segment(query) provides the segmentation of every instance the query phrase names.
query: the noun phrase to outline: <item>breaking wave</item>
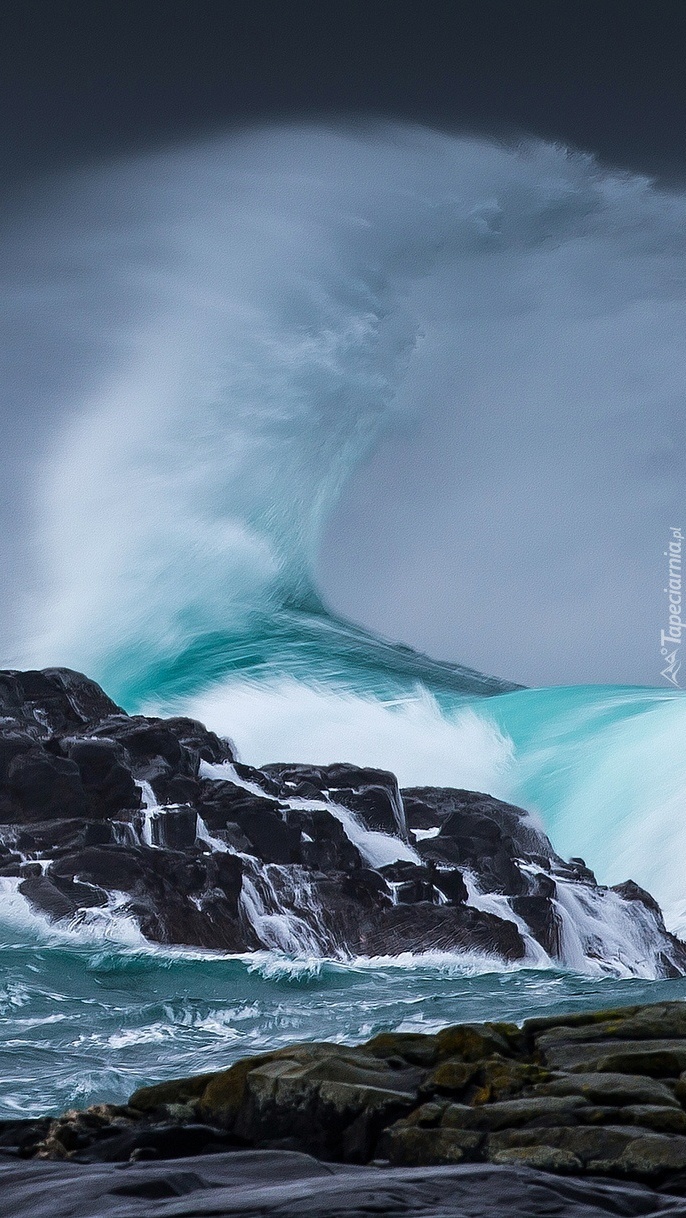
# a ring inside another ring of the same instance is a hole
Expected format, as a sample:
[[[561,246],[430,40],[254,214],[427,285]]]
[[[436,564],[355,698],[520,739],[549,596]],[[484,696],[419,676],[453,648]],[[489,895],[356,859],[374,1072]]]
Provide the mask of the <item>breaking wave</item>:
[[[604,882],[633,875],[682,917],[686,767],[683,745],[685,706],[682,693],[606,686],[529,690],[381,639],[328,610],[314,576],[326,524],[350,476],[393,427],[405,426],[413,408],[402,389],[428,326],[427,297],[447,268],[457,316],[482,316],[484,268],[499,268],[488,289],[503,315],[538,316],[600,258],[606,272],[575,305],[575,326],[610,310],[628,335],[644,302],[656,333],[683,333],[684,201],[639,178],[604,171],[588,156],[533,141],[517,149],[413,128],[385,126],[351,130],[301,127],[233,135],[89,170],[52,189],[49,221],[39,212],[25,220],[20,239],[33,236],[40,261],[35,290],[10,294],[19,315],[29,302],[35,321],[73,344],[81,370],[68,385],[69,415],[47,459],[38,515],[44,578],[33,599],[42,606],[24,635],[24,662],[78,667],[98,679],[128,710],[185,708],[236,739],[246,760],[352,761],[391,767],[404,783],[453,784],[517,800],[542,817],[560,851],[586,855]],[[593,425],[595,401],[578,408],[562,401],[551,450]],[[644,423],[616,408],[609,439],[626,432],[646,440]],[[529,425],[527,413],[515,402],[501,444]],[[528,286],[513,271],[524,259],[532,277]],[[546,431],[545,413],[530,425]]]

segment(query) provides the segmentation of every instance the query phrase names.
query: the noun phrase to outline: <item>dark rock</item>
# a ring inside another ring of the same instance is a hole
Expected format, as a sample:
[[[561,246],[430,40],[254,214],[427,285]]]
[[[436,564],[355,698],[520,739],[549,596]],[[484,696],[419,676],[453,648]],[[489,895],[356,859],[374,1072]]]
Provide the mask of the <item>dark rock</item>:
[[[284,864],[301,862],[301,832],[298,826],[289,824],[275,799],[258,796],[231,782],[206,780],[202,785],[202,792],[198,807],[199,813],[211,831],[224,828],[230,823],[237,824],[250,843],[250,852],[265,861]]]
[[[36,741],[28,732],[19,730],[11,729],[7,730],[0,730],[0,783],[7,783],[9,768],[14,758],[35,748]]]
[[[200,802],[202,786],[198,780],[186,775],[175,775],[166,771],[155,775],[150,782],[157,801],[159,805],[169,805],[188,804],[194,807]]]
[[[398,906],[382,909],[364,930],[359,950],[370,955],[396,955],[404,952],[449,951],[477,952],[502,959],[514,961],[522,959],[525,954],[525,945],[515,924],[467,906],[438,906],[423,903],[415,906]]]
[[[446,898],[450,904],[461,904],[468,900],[468,891],[461,872],[456,869],[442,869],[433,871],[432,876],[433,884]]]
[[[75,879],[100,887],[105,886],[125,893],[132,898],[131,911],[137,916],[144,934],[157,942],[195,945],[201,942],[206,946],[231,951],[245,951],[249,943],[239,917],[238,903],[242,882],[242,862],[236,855],[221,853],[189,857],[181,852],[163,849],[106,846],[87,848],[74,854],[63,856],[51,864],[48,873],[50,880]]]
[[[281,784],[269,776],[265,770],[260,770],[235,760],[233,763],[233,767],[238,777],[257,786],[266,794],[278,798],[281,793]]]
[[[511,898],[510,903],[513,912],[525,922],[532,934],[552,959],[559,959],[561,955],[561,943],[562,925],[560,917],[553,902],[549,896],[539,895],[516,895]]]
[[[632,880],[629,880],[623,883],[612,886],[612,890],[622,897],[623,900],[630,901],[637,901],[644,905],[654,916],[663,927],[664,924],[662,912],[657,902],[651,895]]]
[[[140,792],[130,772],[124,764],[125,754],[121,745],[114,741],[103,739],[77,739],[65,741],[68,757],[77,765],[87,802],[88,816],[99,819],[112,818],[123,808],[133,809],[140,806]]]
[[[73,761],[52,755],[37,746],[30,750],[18,753],[9,764],[7,776],[9,791],[21,810],[20,820],[26,823],[54,818],[87,817],[88,805],[78,767]]]
[[[25,852],[36,852],[43,855],[47,853],[52,854],[65,850],[72,850],[92,845],[114,844],[113,830],[112,825],[106,822],[77,819],[56,819],[51,821],[34,823],[20,828],[17,833],[16,842],[18,848]]]
[[[357,848],[349,839],[340,821],[324,808],[298,811],[291,810],[287,813],[289,825],[299,827],[301,834],[300,853],[303,864],[311,869],[325,872],[336,871],[346,872],[362,866],[361,856]]]
[[[31,731],[41,735],[47,735],[52,732],[67,732],[121,711],[95,682],[72,670],[54,668],[40,671],[7,670],[0,672],[0,714],[15,718]]]
[[[537,1094],[556,1096],[582,1095],[593,1103],[613,1106],[636,1105],[647,1105],[668,1106],[678,1110],[680,1106],[667,1086],[651,1078],[628,1074],[590,1073],[577,1072],[535,1085],[533,1089]]]
[[[45,914],[52,920],[71,918],[81,909],[96,906],[106,906],[108,901],[107,892],[94,886],[71,881],[66,881],[59,877],[52,878],[48,876],[40,875],[23,879],[18,889],[36,909]]]
[[[515,857],[530,855],[548,859],[557,858],[549,840],[543,831],[538,828],[525,810],[496,799],[490,795],[458,789],[421,787],[402,789],[403,800],[409,799],[416,819],[419,804],[433,814],[432,825],[439,824],[443,827],[453,814],[459,813],[468,819],[456,823],[468,825],[469,818],[473,817],[476,823],[474,828],[489,833],[478,823],[484,819],[492,821],[500,831],[500,837],[509,839],[513,842]],[[412,827],[431,827],[416,825]]]
[[[162,807],[148,814],[148,823],[152,845],[175,851],[183,851],[194,846],[197,835],[197,814],[194,808],[187,805]]]
[[[308,789],[320,793],[327,792],[331,799],[355,812],[367,828],[398,835],[404,840],[409,840],[402,798],[394,775],[387,771],[359,767],[344,763],[319,767],[278,763],[263,767],[263,772],[280,782],[283,796],[296,795],[296,789],[307,783]]]
[[[135,1124],[112,1136],[92,1142],[87,1149],[75,1152],[72,1158],[81,1163],[112,1163],[129,1161],[137,1150],[153,1151],[155,1155],[147,1154],[145,1158],[175,1159],[204,1154],[245,1144],[227,1132],[208,1125],[190,1123],[185,1125],[171,1124],[150,1125]],[[111,1190],[114,1195],[151,1197],[178,1196],[192,1190],[177,1188],[173,1190],[152,1192],[140,1190],[132,1191],[130,1186],[122,1185]]]
[[[344,764],[323,766],[280,764],[258,770],[237,762],[233,746],[191,719],[130,716],[110,701],[98,686],[70,670],[52,669],[41,672],[0,672],[0,774],[1,872],[30,880],[18,856],[28,855],[46,870],[42,908],[55,917],[80,898],[76,889],[60,890],[58,880],[124,892],[144,934],[156,941],[235,950],[264,947],[265,924],[250,925],[248,897],[238,909],[242,862],[216,863],[218,843],[256,859],[247,865],[267,910],[304,919],[322,952],[359,953],[440,950],[477,952],[508,961],[524,959],[524,941],[506,907],[554,957],[560,953],[560,925],[554,902],[556,882],[597,887],[583,860],[562,861],[527,812],[486,795],[454,789],[411,788],[401,797],[395,777],[383,770]],[[422,863],[395,864],[381,876],[366,864],[368,855],[350,841],[331,804],[347,808],[368,829],[407,838],[405,800],[413,827],[438,827],[438,835],[417,843]],[[656,972],[665,977],[686,975],[686,947],[666,932],[658,907],[649,895],[630,882],[616,888],[616,899],[641,925]],[[502,919],[469,906],[471,887],[504,895]],[[141,783],[149,784],[159,807],[141,814]],[[602,930],[589,951],[603,955]],[[34,886],[34,903],[40,908],[39,889]]]

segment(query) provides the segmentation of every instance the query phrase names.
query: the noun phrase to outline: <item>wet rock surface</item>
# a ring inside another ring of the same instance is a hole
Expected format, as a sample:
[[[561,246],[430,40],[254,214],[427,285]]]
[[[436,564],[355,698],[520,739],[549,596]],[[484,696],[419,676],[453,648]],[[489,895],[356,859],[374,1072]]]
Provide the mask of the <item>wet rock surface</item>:
[[[633,975],[666,977],[686,974],[686,947],[667,932],[657,903],[631,880],[611,890],[598,885],[582,859],[563,861],[527,812],[485,794],[453,789],[417,788],[401,791],[392,773],[343,763],[328,766],[276,763],[258,770],[238,762],[232,744],[191,719],[127,716],[93,681],[67,669],[48,669],[38,672],[0,672],[0,881],[13,881],[35,910],[53,921],[126,915],[153,941],[239,952],[262,948],[330,955],[393,955],[431,951],[472,953],[510,963],[552,961]],[[590,1049],[578,1047],[575,1069],[595,1060]],[[663,1071],[673,1071],[675,1050],[663,1045]],[[616,1053],[637,1053],[630,1044]]]
[[[104,1170],[100,1165],[75,1165],[64,1163],[0,1165],[0,1188],[8,1212],[19,1218],[95,1218],[122,1213],[129,1218],[153,1218],[172,1213],[179,1218],[204,1218],[237,1215],[249,1218],[272,1214],[285,1218],[362,1218],[371,1214],[384,1214],[392,1218],[530,1218],[598,1218],[609,1215],[631,1218],[684,1214],[683,1201],[643,1185],[599,1179],[578,1179],[514,1165],[462,1165],[424,1169],[360,1167],[322,1163],[306,1155],[281,1150],[208,1154],[169,1162],[141,1161]],[[564,1152],[557,1151],[556,1163],[565,1163]]]
[[[49,1184],[50,1215],[109,1213],[114,1198],[129,1197],[142,1209],[125,1209],[128,1215],[157,1212],[142,1205],[168,1198],[189,1198],[173,1213],[388,1214],[444,1215],[630,1215],[686,1212],[686,1074],[673,1047],[673,1074],[635,1073],[627,1069],[603,1070],[617,1045],[641,1044],[647,1055],[665,1045],[686,1047],[686,1004],[676,1002],[524,1022],[455,1025],[433,1035],[382,1033],[358,1047],[323,1042],[295,1045],[236,1062],[228,1069],[139,1088],[124,1106],[100,1105],[36,1121],[10,1121],[0,1124],[0,1185],[13,1213],[38,1215]],[[586,1044],[604,1052],[593,1070],[559,1066],[561,1047]],[[83,1207],[68,1209],[83,1197]]]

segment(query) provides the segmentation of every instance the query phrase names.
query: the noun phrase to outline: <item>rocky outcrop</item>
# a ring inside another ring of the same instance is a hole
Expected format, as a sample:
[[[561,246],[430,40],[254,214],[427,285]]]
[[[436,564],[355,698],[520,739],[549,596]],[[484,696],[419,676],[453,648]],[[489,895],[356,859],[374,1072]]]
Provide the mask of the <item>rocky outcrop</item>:
[[[99,1105],[81,1112],[74,1110],[52,1120],[6,1122],[0,1130],[0,1148],[22,1157],[92,1163],[177,1157],[228,1149],[297,1152],[327,1162],[404,1168],[487,1164],[582,1176],[640,1182],[680,1196],[686,1193],[686,1004],[675,1002],[528,1020],[521,1026],[505,1023],[455,1025],[431,1035],[384,1033],[357,1047],[326,1043],[299,1044],[238,1061],[226,1070],[139,1088],[124,1106]]]
[[[582,859],[562,860],[527,812],[482,793],[422,787],[401,791],[392,773],[343,763],[326,766],[279,763],[258,770],[240,763],[231,744],[192,719],[127,716],[92,680],[65,669],[47,669],[41,672],[0,672],[0,878],[13,882],[33,908],[52,920],[115,915],[134,918],[145,936],[153,941],[241,952],[264,948],[333,955],[391,955],[440,951],[478,954],[510,963],[555,961],[582,968],[645,976],[674,976],[686,973],[686,948],[666,931],[657,902],[630,880],[612,890],[599,885]]]

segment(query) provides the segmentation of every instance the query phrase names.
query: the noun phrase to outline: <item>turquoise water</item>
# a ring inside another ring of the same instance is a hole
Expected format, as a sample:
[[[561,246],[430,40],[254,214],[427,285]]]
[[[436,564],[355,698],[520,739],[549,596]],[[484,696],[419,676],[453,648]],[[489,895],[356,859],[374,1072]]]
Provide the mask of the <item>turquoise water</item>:
[[[241,1056],[298,1041],[320,1039],[358,1042],[386,1029],[428,1032],[453,1022],[494,1018],[517,1020],[539,1014],[670,998],[686,998],[686,982],[602,981],[552,971],[478,972],[456,961],[357,962],[346,966],[328,961],[293,961],[263,954],[252,960],[142,950],[110,944],[80,946],[16,943],[2,947],[3,978],[0,987],[0,1117],[55,1112],[101,1100],[122,1101],[141,1083],[222,1068]]]
[[[52,927],[28,909],[11,880],[4,880],[0,911],[0,1116],[45,1113],[100,1100],[122,1101],[141,1083],[220,1068],[241,1056],[302,1039],[360,1041],[384,1029],[428,1031],[461,1020],[520,1019],[537,1014],[686,996],[686,980],[664,982],[587,977],[555,970],[499,969],[486,960],[451,957],[343,962],[289,958],[272,952],[241,959],[151,947],[125,917],[92,912],[70,926]],[[277,697],[272,685],[222,683],[203,699],[216,725],[245,722],[248,753],[272,744],[270,733],[288,735],[288,726],[272,705],[291,708],[303,748],[289,755],[308,758],[346,737],[356,760],[395,761],[398,748],[410,769],[404,780],[424,777],[414,768],[443,769],[435,780],[489,789],[538,809],[562,853],[585,854],[605,881],[633,876],[664,897],[674,925],[684,918],[679,896],[683,889],[684,699],[663,691],[609,688],[528,690],[488,698],[456,693],[452,711],[426,688],[396,705],[330,687],[316,692],[300,685]],[[483,781],[474,783],[476,765]],[[378,732],[369,731],[370,714]]]
[[[40,521],[39,584],[21,604],[23,666],[67,665],[86,671],[129,711],[188,712],[235,741],[243,761],[351,762],[391,769],[404,785],[447,785],[485,791],[524,806],[540,818],[562,855],[582,855],[605,884],[633,878],[658,896],[674,929],[686,926],[686,702],[680,690],[600,686],[524,690],[372,635],[328,610],[315,581],[326,524],[353,472],[398,422],[412,420],[405,376],[413,354],[437,320],[427,302],[434,275],[448,268],[460,318],[479,318],[488,267],[502,257],[497,328],[504,328],[514,264],[528,285],[532,251],[540,245],[541,319],[550,313],[552,285],[560,287],[557,320],[566,345],[571,332],[566,297],[579,286],[578,239],[590,216],[612,259],[579,314],[605,317],[606,290],[633,261],[633,232],[652,233],[656,250],[673,249],[684,228],[681,200],[600,171],[590,160],[539,144],[524,153],[408,128],[355,136],[318,130],[247,134],[230,147],[222,140],[98,170],[63,185],[50,215],[50,235],[33,242],[45,264],[43,290],[30,294],[31,318],[45,301],[51,319],[24,327],[35,349],[33,325],[64,316],[77,372],[65,376],[65,421],[45,461],[35,516]],[[121,1099],[138,1083],[223,1065],[242,1053],[299,1038],[360,1039],[382,1028],[431,1027],[465,1018],[517,1018],[555,1009],[686,995],[686,984],[589,978],[552,971],[498,971],[484,960],[333,963],[265,957],[242,961],[153,950],[124,922],[49,929],[8,889],[0,891],[0,1112],[38,1112],[101,1098]],[[501,503],[484,444],[508,444],[507,461],[527,497],[528,447],[536,427],[550,437],[536,458],[535,482],[565,474],[570,487],[556,508],[566,531],[577,509],[593,519],[595,486],[614,476],[612,518],[657,520],[657,499],[634,504],[631,481],[614,465],[619,431],[606,426],[596,454],[599,390],[606,397],[605,356],[588,378],[595,390],[583,406],[564,367],[551,381],[540,421],[514,397],[502,437],[478,403],[489,427],[471,453],[496,510]],[[642,247],[640,287],[664,296],[662,252],[649,276]],[[665,327],[655,311],[661,347],[644,383],[660,383]],[[83,273],[83,294],[64,275],[64,248]],[[626,307],[622,297],[615,319],[625,365]],[[513,363],[509,354],[498,395],[506,394]],[[478,528],[468,503],[462,528]],[[470,367],[464,334],[457,361]],[[580,414],[569,427],[570,393]],[[535,323],[535,349],[548,350]]]

